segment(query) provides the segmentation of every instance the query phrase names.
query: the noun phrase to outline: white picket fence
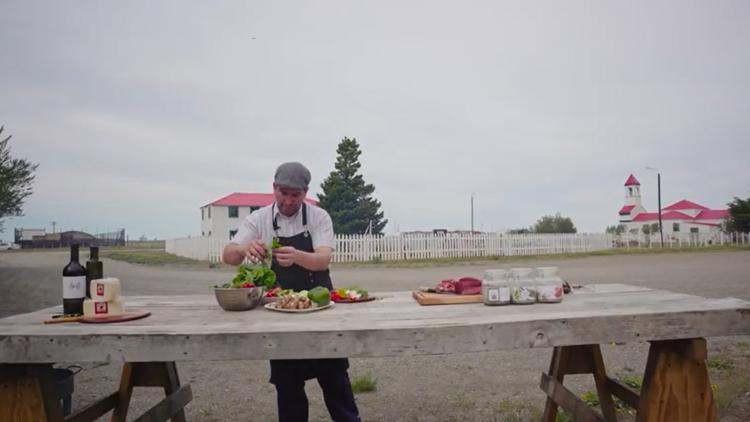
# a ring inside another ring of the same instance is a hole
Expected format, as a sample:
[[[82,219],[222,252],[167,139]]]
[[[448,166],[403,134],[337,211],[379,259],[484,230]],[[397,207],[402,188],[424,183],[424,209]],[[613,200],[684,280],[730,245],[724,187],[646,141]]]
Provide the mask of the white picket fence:
[[[603,234],[523,234],[515,235],[493,234],[421,234],[417,235],[385,236],[350,235],[336,236],[336,250],[333,257],[333,262],[350,262],[380,260],[401,260],[503,256],[547,254],[554,253],[583,252],[611,248],[613,244],[611,236]]]
[[[665,233],[663,237],[664,248],[693,247],[701,247],[736,244],[737,245],[746,245],[750,244],[750,233],[729,233],[718,232],[714,233]],[[630,233],[614,236],[615,247],[634,248],[651,248],[660,247],[662,242],[659,232],[648,235],[642,234],[634,234]]]
[[[616,248],[652,248],[660,246],[660,237],[658,233],[649,235],[625,234],[621,235],[605,234],[429,234],[380,236],[358,235],[340,235],[335,237],[336,247],[332,260],[338,262],[391,261],[405,260],[529,255],[584,252]],[[173,254],[199,260],[220,262],[222,250],[229,240],[204,237],[193,237],[166,240],[166,251]],[[732,244],[749,245],[750,233],[682,233],[664,235],[664,247],[693,247]]]

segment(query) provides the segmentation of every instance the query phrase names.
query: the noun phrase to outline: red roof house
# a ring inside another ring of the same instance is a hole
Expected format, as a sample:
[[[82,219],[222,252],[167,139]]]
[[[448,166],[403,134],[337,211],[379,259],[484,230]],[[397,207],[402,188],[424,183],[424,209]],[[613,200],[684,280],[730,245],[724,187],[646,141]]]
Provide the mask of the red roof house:
[[[714,231],[720,228],[722,221],[730,216],[728,209],[710,209],[705,206],[685,199],[683,199],[662,208],[662,230],[669,233],[688,232],[692,233],[710,231]],[[659,223],[659,212],[648,212],[641,204],[640,182],[631,173],[625,183],[625,204],[618,211],[620,223],[626,225],[630,230],[639,229],[645,224]],[[667,220],[669,224],[664,223]]]

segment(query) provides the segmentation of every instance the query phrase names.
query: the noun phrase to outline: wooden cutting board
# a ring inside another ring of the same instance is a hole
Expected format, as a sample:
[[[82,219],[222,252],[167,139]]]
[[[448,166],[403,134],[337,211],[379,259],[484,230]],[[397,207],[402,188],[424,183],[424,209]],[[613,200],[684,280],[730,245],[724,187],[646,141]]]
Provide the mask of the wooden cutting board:
[[[415,290],[412,293],[413,298],[421,305],[438,305],[455,304],[478,303],[482,303],[483,299],[481,294],[473,295],[462,295],[447,293],[443,294],[439,293],[432,293]]]

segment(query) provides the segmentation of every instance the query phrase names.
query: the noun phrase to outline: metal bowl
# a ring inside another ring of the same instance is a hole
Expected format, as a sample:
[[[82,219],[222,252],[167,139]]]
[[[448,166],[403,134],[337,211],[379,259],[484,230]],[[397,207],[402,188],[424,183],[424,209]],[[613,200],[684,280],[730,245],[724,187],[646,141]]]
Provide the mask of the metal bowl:
[[[215,288],[214,290],[217,301],[221,308],[227,311],[243,311],[252,309],[260,303],[264,294],[265,288],[261,286],[249,288]]]

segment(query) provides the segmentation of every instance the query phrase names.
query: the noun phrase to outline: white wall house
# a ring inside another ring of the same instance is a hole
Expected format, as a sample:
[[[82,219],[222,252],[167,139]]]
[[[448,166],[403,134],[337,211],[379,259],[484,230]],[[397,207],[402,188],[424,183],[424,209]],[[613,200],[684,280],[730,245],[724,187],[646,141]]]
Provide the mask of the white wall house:
[[[234,235],[243,219],[256,210],[264,206],[271,205],[274,201],[274,195],[271,193],[252,193],[234,192],[203,206],[200,208],[201,218],[201,236],[206,237],[212,237],[218,239],[231,239]],[[317,201],[307,198],[305,201],[310,204],[317,205]]]
[[[728,209],[710,209],[702,205],[684,199],[662,208],[662,231],[666,234],[689,233],[718,233],[721,229],[721,224],[729,215]],[[659,212],[648,212],[641,204],[640,182],[631,174],[625,182],[625,204],[619,209],[619,220],[621,224],[625,225],[627,230],[636,230],[640,233],[643,226],[659,223]]]

